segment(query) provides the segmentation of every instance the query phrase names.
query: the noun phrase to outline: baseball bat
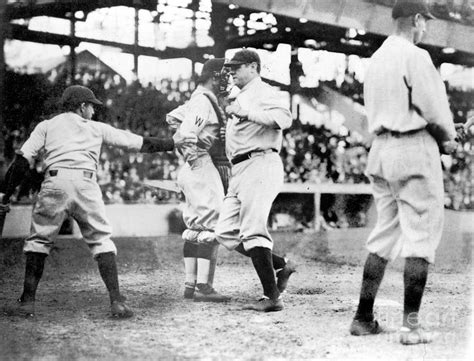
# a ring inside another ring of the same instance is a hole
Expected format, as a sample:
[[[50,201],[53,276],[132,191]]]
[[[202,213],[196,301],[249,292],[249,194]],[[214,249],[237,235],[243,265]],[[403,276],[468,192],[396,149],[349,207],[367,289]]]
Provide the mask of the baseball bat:
[[[181,193],[181,190],[178,185],[177,182],[169,180],[146,180],[140,183],[144,184],[143,185],[151,188],[155,188],[162,189],[178,193]]]

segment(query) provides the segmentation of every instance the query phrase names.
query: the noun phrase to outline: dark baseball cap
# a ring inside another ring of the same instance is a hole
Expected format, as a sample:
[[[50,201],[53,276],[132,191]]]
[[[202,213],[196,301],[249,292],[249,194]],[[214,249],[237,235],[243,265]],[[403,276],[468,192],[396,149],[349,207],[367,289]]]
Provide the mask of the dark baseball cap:
[[[402,17],[408,17],[414,15],[419,14],[423,15],[426,19],[436,19],[430,12],[427,4],[425,0],[398,0],[394,6],[392,10],[392,18],[395,19]]]
[[[217,72],[221,72],[225,62],[225,58],[215,58],[206,61],[203,66],[200,77],[199,78],[200,82],[204,82],[208,80],[210,78]]]
[[[88,88],[84,86],[78,85],[73,85],[66,88],[63,93],[61,99],[61,104],[71,104],[92,103],[98,105],[102,105],[103,103],[97,99],[92,91]]]
[[[260,58],[257,52],[252,50],[247,49],[243,49],[238,51],[237,51],[231,59],[227,61],[224,65],[230,67],[239,65],[244,64],[249,64],[255,62],[260,65]]]

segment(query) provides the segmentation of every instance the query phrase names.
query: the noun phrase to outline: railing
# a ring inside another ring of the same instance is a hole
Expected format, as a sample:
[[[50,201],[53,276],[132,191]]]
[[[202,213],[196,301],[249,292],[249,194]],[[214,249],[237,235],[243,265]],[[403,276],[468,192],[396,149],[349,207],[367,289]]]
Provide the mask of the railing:
[[[320,208],[321,204],[321,194],[373,194],[369,184],[345,184],[323,183],[318,184],[310,183],[285,183],[281,192],[279,193],[300,193],[313,194],[314,198],[314,210],[315,208],[313,226],[316,231],[320,230],[323,219]]]

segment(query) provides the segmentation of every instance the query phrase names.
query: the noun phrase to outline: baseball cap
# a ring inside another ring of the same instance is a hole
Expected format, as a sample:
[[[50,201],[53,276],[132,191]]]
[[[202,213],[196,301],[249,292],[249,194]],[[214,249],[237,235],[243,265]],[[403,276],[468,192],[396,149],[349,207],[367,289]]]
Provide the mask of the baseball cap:
[[[91,103],[99,105],[104,104],[96,98],[93,92],[89,88],[79,85],[73,85],[66,88],[63,93],[61,99],[61,104],[79,104],[85,102]]]
[[[223,58],[215,58],[213,59],[208,60],[204,63],[199,80],[200,82],[204,82],[214,75],[215,72],[220,72],[222,69],[224,65],[225,59]]]
[[[228,66],[230,67],[243,64],[249,64],[255,62],[260,65],[260,58],[257,52],[249,49],[243,49],[238,51],[237,51],[231,59],[224,64],[224,66]]]
[[[424,15],[423,16],[428,19],[436,19],[430,12],[427,4],[425,0],[398,0],[394,6],[392,10],[392,18],[395,19],[402,17],[407,17],[418,14]]]

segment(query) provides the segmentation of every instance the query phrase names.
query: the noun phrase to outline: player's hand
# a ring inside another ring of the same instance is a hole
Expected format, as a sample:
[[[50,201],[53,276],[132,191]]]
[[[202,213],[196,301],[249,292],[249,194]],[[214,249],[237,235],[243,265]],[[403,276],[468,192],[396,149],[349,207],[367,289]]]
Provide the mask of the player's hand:
[[[175,144],[175,147],[191,146],[196,145],[197,141],[197,136],[193,134],[188,134],[184,135],[178,130],[173,136],[173,140]]]
[[[227,114],[232,115],[234,115],[240,118],[247,118],[249,113],[247,109],[242,108],[238,100],[236,100],[231,103],[231,104],[227,106],[225,110]]]
[[[458,143],[456,141],[452,140],[448,141],[446,141],[442,142],[442,148],[441,150],[443,154],[450,154],[454,152],[457,148],[458,147]]]

